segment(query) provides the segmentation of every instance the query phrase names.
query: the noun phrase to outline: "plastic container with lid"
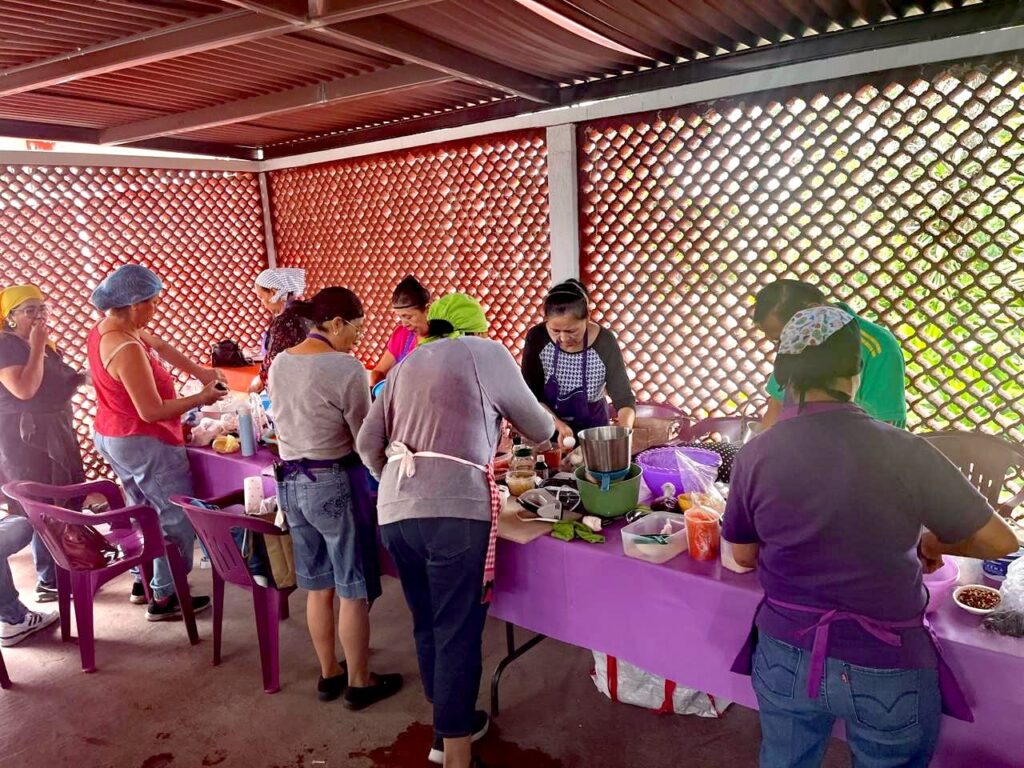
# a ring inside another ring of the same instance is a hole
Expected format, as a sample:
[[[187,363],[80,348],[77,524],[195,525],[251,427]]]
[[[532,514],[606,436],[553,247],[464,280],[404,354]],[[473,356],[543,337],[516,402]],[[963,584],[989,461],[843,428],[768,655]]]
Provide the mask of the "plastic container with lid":
[[[664,563],[683,553],[687,547],[686,525],[681,515],[666,513],[652,513],[641,518],[623,528],[621,535],[624,555],[654,563]]]

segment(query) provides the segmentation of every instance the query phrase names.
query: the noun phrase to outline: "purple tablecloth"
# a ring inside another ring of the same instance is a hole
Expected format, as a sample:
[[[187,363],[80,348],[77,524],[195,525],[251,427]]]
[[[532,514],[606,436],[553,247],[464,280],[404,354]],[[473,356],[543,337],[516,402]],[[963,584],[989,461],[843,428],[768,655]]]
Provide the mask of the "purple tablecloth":
[[[524,545],[499,539],[495,595],[490,615],[516,625],[574,645],[608,653],[674,681],[750,707],[757,707],[749,678],[730,673],[731,662],[745,638],[762,593],[755,574],[736,575],[714,563],[699,563],[684,554],[661,566],[625,557],[618,531],[611,530],[602,546],[543,537]],[[934,767],[1021,768],[1024,764],[1024,738],[1020,729],[1024,710],[1024,640],[1002,637],[981,629],[979,619],[962,612],[949,601],[932,620],[947,659],[954,669],[974,709],[976,723],[970,724],[944,717]],[[260,474],[275,459],[268,450],[246,459],[237,454],[223,456],[206,449],[188,449],[197,496],[209,498],[241,488],[244,477]],[[520,663],[531,663],[528,655]]]
[[[259,449],[256,454],[250,457],[243,457],[240,453],[226,454],[218,454],[211,449],[190,447],[187,449],[193,481],[193,492],[197,498],[209,499],[242,489],[244,478],[263,475],[277,458],[272,452],[264,448]],[[269,483],[274,481],[271,474]]]
[[[499,539],[495,598],[490,615],[570,644],[608,653],[671,680],[754,708],[757,703],[748,677],[732,674],[729,668],[749,629],[751,620],[762,593],[755,574],[736,575],[715,563],[698,563],[684,554],[661,566],[625,557],[618,530],[612,530],[603,545],[563,542],[546,536],[524,545]],[[980,620],[961,611],[950,602],[941,607],[933,622],[944,652],[974,708],[976,723],[970,724],[944,717],[939,747],[933,766],[975,766],[989,768],[1024,767],[1024,739],[1021,728],[1024,705],[1024,640],[1002,637],[981,629]],[[529,656],[519,663],[530,664]]]

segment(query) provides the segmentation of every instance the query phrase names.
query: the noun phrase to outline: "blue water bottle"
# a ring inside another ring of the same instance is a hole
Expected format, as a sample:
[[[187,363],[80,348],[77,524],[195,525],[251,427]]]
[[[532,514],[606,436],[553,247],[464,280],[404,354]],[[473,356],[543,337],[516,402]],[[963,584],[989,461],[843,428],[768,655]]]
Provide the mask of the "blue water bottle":
[[[240,410],[238,417],[239,427],[239,434],[241,446],[241,455],[245,457],[253,456],[256,452],[255,433],[254,424],[252,414],[250,408],[244,408]]]

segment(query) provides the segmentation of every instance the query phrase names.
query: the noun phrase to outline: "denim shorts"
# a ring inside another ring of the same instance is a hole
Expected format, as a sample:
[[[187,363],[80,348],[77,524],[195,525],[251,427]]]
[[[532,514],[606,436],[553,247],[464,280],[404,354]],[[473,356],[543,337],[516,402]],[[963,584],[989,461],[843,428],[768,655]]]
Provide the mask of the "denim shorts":
[[[312,469],[315,481],[300,472],[280,483],[280,501],[292,538],[298,585],[305,589],[318,590],[334,588],[341,598],[373,600],[381,595],[377,536],[373,516],[356,507],[370,502],[365,494],[354,488],[348,472],[365,472],[363,466],[348,469]]]

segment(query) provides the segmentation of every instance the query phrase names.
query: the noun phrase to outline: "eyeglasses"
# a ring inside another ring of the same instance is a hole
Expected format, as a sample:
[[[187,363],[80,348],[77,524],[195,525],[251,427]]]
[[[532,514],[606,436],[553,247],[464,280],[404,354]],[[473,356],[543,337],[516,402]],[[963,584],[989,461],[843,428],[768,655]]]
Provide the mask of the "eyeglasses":
[[[45,304],[37,304],[28,306],[20,307],[14,310],[16,312],[21,312],[30,317],[38,317],[47,315],[50,310],[49,306]]]
[[[358,324],[350,321],[344,320],[345,324],[349,325],[354,328],[357,334],[361,334],[363,331],[363,323],[361,322]]]

